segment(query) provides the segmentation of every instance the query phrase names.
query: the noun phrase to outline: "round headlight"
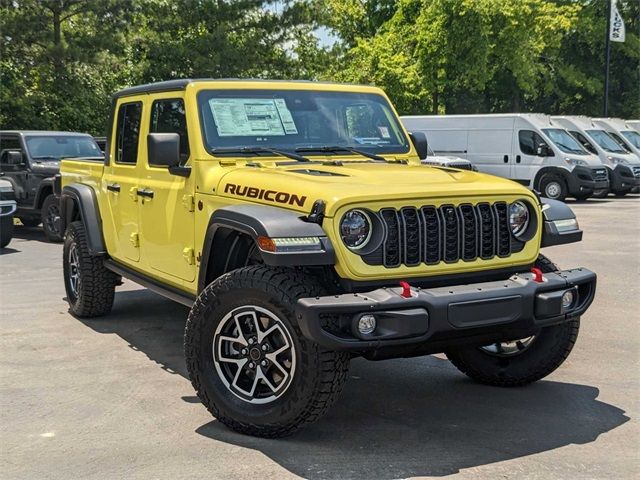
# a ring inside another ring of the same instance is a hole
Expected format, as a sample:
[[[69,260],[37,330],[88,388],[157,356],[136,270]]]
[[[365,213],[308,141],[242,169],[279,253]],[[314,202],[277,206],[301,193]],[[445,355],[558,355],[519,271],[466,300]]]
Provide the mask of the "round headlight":
[[[529,224],[529,211],[526,205],[520,201],[516,201],[509,206],[509,223],[512,234],[517,237],[523,234],[526,230]]]
[[[356,250],[365,246],[369,241],[371,237],[371,221],[367,213],[361,210],[355,209],[347,212],[343,217],[340,224],[340,234],[345,245],[351,249]]]

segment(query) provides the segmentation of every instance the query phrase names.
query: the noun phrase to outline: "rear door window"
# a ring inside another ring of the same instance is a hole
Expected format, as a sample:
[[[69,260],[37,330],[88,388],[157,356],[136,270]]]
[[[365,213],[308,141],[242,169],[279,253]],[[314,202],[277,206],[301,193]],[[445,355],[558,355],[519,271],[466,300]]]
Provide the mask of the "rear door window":
[[[142,102],[134,102],[121,105],[118,111],[118,119],[116,133],[116,146],[115,159],[116,163],[131,164],[136,164],[137,160],[141,121],[142,107]]]

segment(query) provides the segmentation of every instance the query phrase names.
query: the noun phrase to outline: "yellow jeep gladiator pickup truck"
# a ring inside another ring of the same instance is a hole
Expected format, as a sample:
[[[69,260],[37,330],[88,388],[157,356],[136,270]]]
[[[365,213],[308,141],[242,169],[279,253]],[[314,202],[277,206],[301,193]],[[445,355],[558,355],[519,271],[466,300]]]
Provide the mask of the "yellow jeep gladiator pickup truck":
[[[540,247],[581,240],[582,233],[571,210],[562,203],[544,199],[512,181],[471,171],[421,165],[428,151],[425,135],[406,133],[386,95],[375,87],[312,82],[221,80],[176,80],[127,88],[115,94],[104,159],[64,159],[58,184],[64,240],[64,280],[71,313],[81,318],[108,314],[122,276],[191,307],[183,342],[189,375],[200,400],[216,418],[238,432],[267,437],[283,436],[322,416],[336,399],[346,379],[350,358],[361,356],[371,360],[445,353],[455,366],[471,378],[489,385],[520,386],[543,378],[564,362],[577,338],[580,316],[594,300],[596,275],[583,267],[561,271],[540,253]]]

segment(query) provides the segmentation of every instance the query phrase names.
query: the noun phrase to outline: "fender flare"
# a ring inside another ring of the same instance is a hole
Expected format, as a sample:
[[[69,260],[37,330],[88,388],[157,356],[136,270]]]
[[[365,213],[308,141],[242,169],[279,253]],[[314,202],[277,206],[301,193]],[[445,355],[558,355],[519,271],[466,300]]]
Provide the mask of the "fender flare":
[[[542,208],[543,218],[543,224],[541,248],[556,245],[578,242],[582,240],[583,232],[579,229],[575,214],[570,207],[563,202],[543,197],[540,200]],[[574,228],[565,227],[559,230],[556,222],[564,220],[576,220]]]
[[[51,189],[51,194],[55,194],[54,181],[55,177],[53,175],[52,177],[48,177],[42,180],[38,186],[38,191],[37,189],[36,197],[34,203],[34,208],[40,209],[42,204],[48,195],[44,195],[43,191],[46,189]]]
[[[65,231],[67,227],[73,220],[79,216],[84,225],[87,235],[87,241],[90,254],[95,256],[106,255],[106,249],[102,231],[102,223],[96,196],[95,191],[89,186],[82,184],[71,184],[63,187],[60,197],[61,225],[61,231]]]
[[[254,241],[259,237],[277,238],[290,237],[319,237],[321,244],[321,250],[292,252],[266,252],[260,249],[260,253],[266,265],[275,266],[318,266],[335,264],[335,252],[331,243],[325,232],[319,224],[306,221],[300,213],[276,207],[261,205],[233,205],[216,210],[210,217],[203,244],[198,283],[198,292],[205,288],[208,276],[208,269],[215,254],[216,247],[215,243],[216,235],[221,228],[235,231],[248,236]]]
[[[571,172],[561,167],[555,166],[545,166],[538,171],[535,176],[533,184],[533,190],[542,193],[540,190],[540,182],[545,174],[552,173],[560,175],[564,180],[568,188],[570,187],[571,177],[570,179]]]

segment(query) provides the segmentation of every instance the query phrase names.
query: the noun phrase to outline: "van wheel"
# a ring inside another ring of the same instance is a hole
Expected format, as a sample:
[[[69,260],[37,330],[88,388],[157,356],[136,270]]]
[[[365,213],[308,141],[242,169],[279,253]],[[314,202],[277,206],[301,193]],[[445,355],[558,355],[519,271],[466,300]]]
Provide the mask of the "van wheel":
[[[556,200],[564,201],[568,193],[568,189],[564,180],[560,175],[552,173],[547,173],[540,179],[540,189],[542,196]]]
[[[79,220],[70,224],[66,232],[63,249],[63,271],[65,288],[71,313],[79,317],[95,317],[104,315],[110,312],[114,301],[115,288],[119,281],[119,276],[105,268],[102,257],[92,256],[89,252],[84,225]]]
[[[273,438],[286,436],[323,416],[336,400],[347,377],[349,356],[345,353],[326,350],[303,336],[297,324],[293,309],[298,298],[323,295],[323,288],[307,275],[287,269],[278,269],[261,266],[250,266],[235,270],[222,276],[205,288],[196,301],[189,315],[185,331],[185,356],[191,382],[203,404],[218,420],[237,432],[255,436]]]
[[[577,318],[568,322],[543,328],[531,336],[514,340],[479,346],[468,346],[452,349],[446,353],[449,360],[463,373],[474,380],[488,385],[506,387],[522,386],[544,378],[558,368],[569,355],[577,338],[581,319]],[[557,271],[557,265],[541,254],[534,265],[545,273]]]
[[[60,212],[59,201],[55,194],[51,194],[44,199],[41,214],[41,218],[43,226],[43,229],[49,241],[54,242],[62,242],[62,235],[60,231]]]

